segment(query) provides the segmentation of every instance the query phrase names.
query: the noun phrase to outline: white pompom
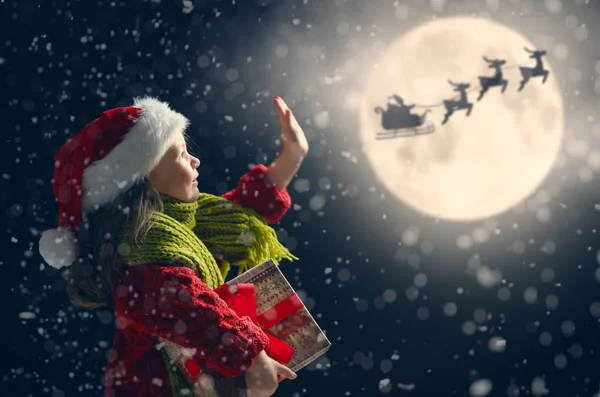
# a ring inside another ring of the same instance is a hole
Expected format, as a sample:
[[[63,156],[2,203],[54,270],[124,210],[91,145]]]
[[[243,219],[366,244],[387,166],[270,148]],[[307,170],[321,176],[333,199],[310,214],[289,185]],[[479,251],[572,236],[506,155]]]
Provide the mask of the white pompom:
[[[70,266],[75,260],[77,256],[77,248],[75,238],[75,236],[70,229],[59,227],[60,228],[47,230],[42,233],[39,243],[39,251],[41,255],[48,264],[54,268],[59,269],[64,266]]]

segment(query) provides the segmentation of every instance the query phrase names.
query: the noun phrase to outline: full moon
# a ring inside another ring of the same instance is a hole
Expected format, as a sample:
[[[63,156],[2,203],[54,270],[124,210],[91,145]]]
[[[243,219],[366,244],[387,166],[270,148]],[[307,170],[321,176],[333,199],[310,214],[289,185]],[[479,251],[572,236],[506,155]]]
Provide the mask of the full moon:
[[[564,118],[560,87],[546,57],[542,57],[544,69],[550,72],[546,82],[542,84],[542,77],[532,77],[519,92],[521,76],[518,66],[533,67],[535,62],[524,49],[541,50],[513,29],[490,20],[465,17],[439,19],[422,25],[403,35],[387,49],[368,77],[360,109],[360,121],[362,148],[373,170],[384,186],[399,199],[417,211],[442,219],[458,221],[470,221],[497,215],[519,204],[536,190],[551,170],[561,146]],[[389,139],[376,139],[377,132],[386,132],[382,126],[382,114],[374,112],[376,107],[385,108],[391,95],[400,95],[406,105],[417,104],[411,111],[419,115],[429,108],[427,119],[435,128],[434,133]],[[448,79],[455,83],[470,83],[466,99],[474,105],[468,118],[465,109],[457,110],[442,124],[446,110],[441,101],[455,99],[458,94],[449,83]],[[479,102],[480,76],[492,77],[494,72],[482,57],[505,60],[502,77],[509,81],[504,94],[501,86],[490,87]]]

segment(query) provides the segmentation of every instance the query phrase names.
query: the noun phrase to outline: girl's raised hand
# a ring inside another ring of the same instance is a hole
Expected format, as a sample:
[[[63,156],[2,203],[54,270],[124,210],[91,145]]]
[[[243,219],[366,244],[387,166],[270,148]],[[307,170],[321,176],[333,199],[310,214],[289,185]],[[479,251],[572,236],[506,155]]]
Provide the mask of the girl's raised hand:
[[[305,135],[302,129],[295,118],[292,112],[281,97],[275,96],[274,101],[275,106],[281,126],[281,135],[283,143],[283,149],[288,151],[295,155],[303,158],[307,155],[309,148]]]

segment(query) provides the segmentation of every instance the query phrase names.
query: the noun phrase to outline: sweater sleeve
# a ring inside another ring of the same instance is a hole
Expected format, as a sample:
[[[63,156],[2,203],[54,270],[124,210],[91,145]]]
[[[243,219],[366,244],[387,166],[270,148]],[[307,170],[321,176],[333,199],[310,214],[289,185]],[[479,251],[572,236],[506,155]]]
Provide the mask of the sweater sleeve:
[[[286,187],[280,191],[275,187],[269,187],[266,183],[266,176],[268,169],[264,164],[258,164],[239,179],[238,187],[224,194],[223,197],[240,205],[252,208],[266,219],[268,223],[275,223],[280,220],[291,206],[291,198]]]
[[[196,349],[195,359],[201,368],[213,369],[227,377],[239,376],[251,366],[256,356],[268,345],[269,341],[263,330],[247,316],[239,316],[207,285],[198,278],[192,269],[185,267],[147,264],[127,267],[114,290],[113,297],[117,324],[119,328],[131,327],[137,331],[161,337],[182,346]]]

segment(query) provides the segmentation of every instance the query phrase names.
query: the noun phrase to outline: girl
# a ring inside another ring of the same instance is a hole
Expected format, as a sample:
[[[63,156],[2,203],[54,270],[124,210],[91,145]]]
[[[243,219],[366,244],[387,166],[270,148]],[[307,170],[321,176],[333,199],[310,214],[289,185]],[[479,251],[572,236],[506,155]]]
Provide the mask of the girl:
[[[43,232],[40,242],[40,254],[53,267],[69,266],[69,298],[75,306],[91,309],[104,305],[112,297],[117,329],[109,353],[105,380],[106,396],[168,396],[191,395],[189,387],[162,348],[166,340],[195,350],[194,357],[213,386],[212,395],[246,395],[250,397],[270,396],[277,389],[277,376],[292,379],[296,377],[287,367],[268,357],[264,351],[268,341],[263,331],[246,316],[238,317],[212,289],[223,284],[231,264],[239,266],[239,273],[268,259],[298,259],[278,242],[274,230],[267,224],[277,222],[292,204],[286,188],[308,152],[308,144],[301,128],[282,99],[277,96],[274,101],[281,126],[283,151],[268,169],[261,163],[241,177],[237,188],[220,197],[199,192],[196,170],[201,161],[187,152],[185,129],[189,123],[186,118],[155,98],[136,99],[133,106],[108,110],[61,147],[55,158],[53,189],[59,203],[59,228]]]

